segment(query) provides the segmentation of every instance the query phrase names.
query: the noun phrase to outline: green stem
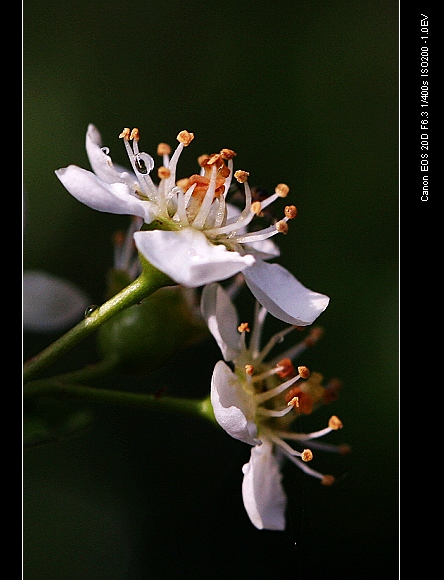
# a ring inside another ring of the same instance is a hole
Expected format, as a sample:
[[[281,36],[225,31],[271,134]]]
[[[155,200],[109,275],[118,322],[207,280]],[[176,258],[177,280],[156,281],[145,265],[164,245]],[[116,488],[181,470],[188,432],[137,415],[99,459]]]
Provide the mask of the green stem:
[[[68,398],[88,402],[155,410],[184,414],[206,419],[217,425],[214,415],[209,396],[202,400],[161,396],[150,394],[143,394],[114,390],[102,389],[80,385],[60,383],[56,381],[43,379],[34,381],[24,387],[24,400],[29,397],[46,396],[54,396],[62,398]]]
[[[45,349],[24,364],[23,379],[26,383],[56,361],[60,357],[66,353],[74,346],[89,335],[101,325],[121,311],[139,302],[153,293],[160,288],[174,283],[166,275],[144,260],[142,274],[124,289],[95,310],[65,334]]]
[[[91,381],[108,377],[114,374],[119,363],[119,357],[110,355],[96,363],[90,364],[77,370],[48,377],[48,380],[55,382],[74,383],[87,383]]]

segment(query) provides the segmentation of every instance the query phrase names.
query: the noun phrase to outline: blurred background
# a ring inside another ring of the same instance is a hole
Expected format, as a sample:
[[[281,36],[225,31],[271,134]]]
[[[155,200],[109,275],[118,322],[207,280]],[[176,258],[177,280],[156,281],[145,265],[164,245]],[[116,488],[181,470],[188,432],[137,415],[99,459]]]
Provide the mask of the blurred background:
[[[103,302],[106,275],[113,261],[112,233],[129,225],[127,217],[94,212],[70,196],[53,172],[71,163],[90,169],[83,144],[88,123],[96,124],[115,162],[128,165],[119,134],[123,127],[139,127],[142,150],[153,153],[161,140],[174,146],[177,133],[184,128],[195,133],[195,140],[180,158],[181,177],[195,172],[197,156],[227,147],[237,151],[236,167],[250,171],[250,183],[271,192],[278,182],[288,183],[299,213],[287,236],[279,236],[281,263],[305,285],[331,297],[330,305],[318,320],[326,335],[302,362],[329,377],[340,377],[344,384],[338,401],[301,421],[300,429],[321,428],[332,412],[341,418],[345,428],[330,441],[351,443],[354,452],[345,457],[321,457],[317,466],[341,478],[337,484],[327,489],[289,464],[283,471],[289,502],[286,532],[256,531],[245,514],[241,498],[242,466],[249,458],[249,447],[208,424],[187,418],[132,409],[90,407],[95,420],[83,434],[57,443],[25,449],[23,454],[24,580],[168,580],[184,578],[278,578],[346,580],[398,578],[398,1],[328,1],[225,2],[217,5],[193,1],[157,3],[149,1],[25,0],[23,31],[24,210],[23,268],[44,270],[69,279],[87,292],[93,305]],[[171,365],[144,377],[119,377],[104,386],[149,392],[166,387],[171,395],[205,397],[214,364],[220,357],[216,344],[210,339],[178,356]],[[93,335],[53,366],[56,373],[99,360]],[[59,336],[24,334],[24,359],[37,353]],[[248,293],[241,293],[237,308],[251,308]],[[270,331],[283,328],[279,321],[270,321]]]

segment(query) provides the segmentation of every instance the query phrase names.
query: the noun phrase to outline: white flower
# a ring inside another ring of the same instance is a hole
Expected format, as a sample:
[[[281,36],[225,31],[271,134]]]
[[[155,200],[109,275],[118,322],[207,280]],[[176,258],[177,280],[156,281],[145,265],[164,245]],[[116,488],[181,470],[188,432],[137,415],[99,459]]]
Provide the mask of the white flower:
[[[154,160],[149,154],[139,151],[139,131],[126,129],[121,133],[133,170],[129,172],[113,165],[107,148],[102,147],[100,132],[90,124],[86,136],[86,150],[94,173],[73,165],[56,171],[57,176],[66,188],[76,199],[99,211],[138,216],[146,223],[141,230],[133,235],[139,251],[147,260],[177,283],[187,287],[196,287],[229,278],[242,271],[247,284],[257,299],[273,315],[291,324],[310,325],[327,307],[329,300],[327,296],[307,289],[282,266],[263,261],[278,256],[279,251],[269,238],[280,232],[287,233],[287,222],[296,216],[296,206],[286,206],[283,219],[259,231],[248,232],[246,228],[256,215],[275,200],[288,194],[289,187],[279,183],[274,194],[261,202],[253,202],[247,179],[249,174],[244,171],[233,172],[233,158],[236,154],[231,149],[222,149],[219,153],[199,157],[200,172],[187,179],[176,180],[177,162],[183,150],[195,136],[184,130],[177,137],[179,144],[172,155],[168,145],[160,144],[157,151],[164,163],[158,170],[159,184],[155,184],[149,175],[154,167]],[[240,212],[230,211],[226,198],[233,176],[244,185],[246,207]]]
[[[22,296],[23,300],[22,322],[24,331],[35,332],[54,332],[65,329],[81,320],[90,301],[85,293],[73,284],[64,279],[40,270],[25,270],[23,274]]]
[[[143,222],[141,218],[134,216],[131,220],[126,232],[118,231],[114,234],[114,251],[113,270],[120,272],[125,274],[130,282],[136,279],[136,277],[141,273],[141,265],[135,248],[133,236],[135,232],[139,230]]]
[[[317,406],[335,399],[339,382],[333,381],[325,387],[321,384],[323,377],[318,373],[310,373],[306,367],[298,367],[297,374],[291,361],[320,337],[321,329],[314,328],[307,338],[273,359],[265,361],[274,346],[296,327],[289,327],[273,336],[265,346],[261,348],[261,333],[267,313],[266,309],[256,304],[255,319],[247,348],[245,334],[250,330],[246,323],[239,325],[236,311],[224,289],[218,283],[204,287],[201,305],[203,315],[222,352],[224,359],[230,362],[234,370],[223,361],[216,363],[211,384],[211,399],[216,419],[230,436],[252,445],[250,461],[243,468],[244,475],[242,489],[244,505],[253,524],[259,529],[284,530],[285,525],[286,495],[282,485],[280,467],[285,456],[308,474],[320,479],[325,486],[334,482],[333,476],[323,474],[311,468],[305,463],[313,458],[311,449],[318,448],[329,451],[346,452],[348,447],[317,443],[312,441],[343,426],[336,416],[331,417],[327,428],[311,433],[295,433],[291,428],[291,424],[300,413],[308,414]],[[293,441],[303,447],[310,441],[310,449],[296,450],[286,441]]]

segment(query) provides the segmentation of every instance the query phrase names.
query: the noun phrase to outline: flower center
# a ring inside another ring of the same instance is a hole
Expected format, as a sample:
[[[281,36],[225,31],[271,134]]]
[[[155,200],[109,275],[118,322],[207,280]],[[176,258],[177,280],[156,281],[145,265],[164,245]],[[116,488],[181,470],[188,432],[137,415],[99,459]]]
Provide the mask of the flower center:
[[[166,228],[177,229],[191,227],[203,231],[210,241],[223,244],[230,250],[242,251],[242,244],[258,242],[280,233],[288,233],[288,221],[298,216],[295,205],[286,206],[283,217],[270,226],[255,232],[247,232],[246,229],[250,222],[275,200],[286,197],[290,187],[282,183],[277,185],[274,193],[261,201],[252,202],[252,196],[248,181],[249,173],[242,170],[233,171],[233,158],[237,155],[232,149],[224,148],[218,153],[200,156],[198,161],[201,168],[200,174],[193,174],[189,178],[176,180],[177,164],[184,147],[188,146],[194,138],[194,134],[183,130],[176,136],[179,143],[172,156],[170,147],[164,143],[159,144],[157,152],[163,159],[163,165],[158,169],[159,185],[154,184],[150,176],[154,163],[153,157],[139,150],[139,129],[125,128],[119,137],[123,139],[128,156],[139,183],[139,187],[134,193],[141,198],[156,204],[158,217]],[[227,218],[226,198],[233,178],[244,185],[245,207],[236,218]]]
[[[321,328],[315,326],[301,342],[286,350],[284,354],[268,363],[263,362],[275,345],[283,341],[285,336],[298,327],[291,326],[273,335],[266,345],[260,350],[261,335],[267,313],[266,309],[256,304],[254,322],[251,329],[248,323],[242,323],[237,327],[241,335],[241,353],[235,361],[235,368],[245,391],[252,398],[255,411],[255,421],[259,429],[259,437],[265,437],[272,441],[288,458],[305,472],[320,479],[324,485],[330,485],[335,479],[331,476],[327,476],[308,467],[305,463],[312,460],[313,454],[310,449],[296,450],[286,440],[296,441],[303,445],[310,441],[310,447],[342,453],[348,451],[344,447],[317,443],[312,441],[332,431],[342,428],[342,423],[336,416],[332,416],[327,428],[309,434],[295,433],[288,427],[299,414],[309,414],[317,405],[334,400],[341,383],[334,378],[325,388],[322,384],[323,376],[319,373],[311,373],[307,367],[299,366],[295,369],[292,360],[307,348],[314,345],[323,333]],[[249,346],[246,345],[246,333],[250,333]]]

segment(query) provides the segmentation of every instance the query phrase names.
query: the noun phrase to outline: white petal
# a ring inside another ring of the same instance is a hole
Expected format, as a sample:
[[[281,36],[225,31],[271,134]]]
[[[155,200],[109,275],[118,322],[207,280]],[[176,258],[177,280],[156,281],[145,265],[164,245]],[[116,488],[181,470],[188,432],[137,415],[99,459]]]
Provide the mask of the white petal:
[[[191,228],[185,228],[179,231],[170,231],[160,230],[136,232],[134,237],[137,248],[151,264],[169,276],[176,282],[186,287],[196,287],[231,277],[254,263],[255,259],[251,255],[241,256],[238,252],[228,251],[225,246],[211,244],[201,231]]]
[[[62,278],[39,271],[30,271],[23,272],[23,330],[33,332],[50,332],[62,330],[78,322],[82,319],[86,308],[90,302],[86,294],[74,285]]]
[[[89,161],[94,172],[98,177],[107,183],[114,183],[119,182],[126,183],[131,186],[136,180],[135,175],[131,176],[128,172],[124,171],[118,172],[111,159],[102,148],[102,142],[100,133],[94,125],[90,124],[87,131],[86,138],[86,149]]]
[[[252,398],[246,393],[238,382],[238,378],[223,361],[218,361],[214,369],[211,384],[211,401],[216,419],[223,429],[232,437],[238,439],[251,445],[260,445],[261,441],[256,438],[257,432],[257,428],[254,422],[254,404]]]
[[[218,344],[219,347],[225,360],[230,361],[234,360],[239,354],[241,347],[241,341],[240,334],[237,329],[239,324],[236,310],[232,303],[228,294],[217,282],[204,286],[201,299],[201,309],[202,315],[210,331]]]
[[[286,495],[281,483],[282,477],[277,459],[274,455],[272,443],[264,438],[263,444],[252,448],[250,461],[242,467],[244,475],[242,489],[244,505],[252,523],[259,529],[278,530],[283,531],[285,526]]]
[[[133,195],[129,187],[122,183],[109,184],[100,179],[93,173],[73,165],[55,171],[56,175],[65,187],[77,200],[94,209],[99,211],[118,214],[133,215],[143,218],[146,223],[150,223],[156,215],[155,210],[156,206],[151,202],[139,199]]]
[[[312,291],[305,287],[289,272],[278,264],[270,264],[262,261],[258,261],[244,272],[245,281],[255,297],[273,316],[290,324],[301,326],[310,325],[328,306],[329,300],[327,296]]]
[[[244,244],[244,248],[248,250],[251,249],[251,253],[258,259],[264,260],[274,258],[280,256],[280,250],[278,246],[270,239],[266,239],[260,241],[254,242],[250,244]]]

